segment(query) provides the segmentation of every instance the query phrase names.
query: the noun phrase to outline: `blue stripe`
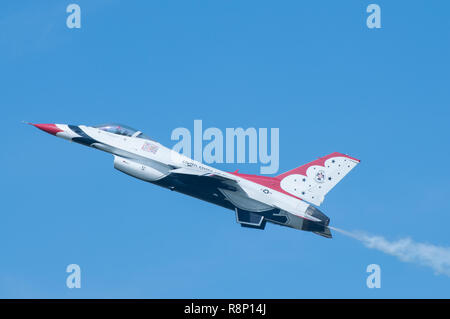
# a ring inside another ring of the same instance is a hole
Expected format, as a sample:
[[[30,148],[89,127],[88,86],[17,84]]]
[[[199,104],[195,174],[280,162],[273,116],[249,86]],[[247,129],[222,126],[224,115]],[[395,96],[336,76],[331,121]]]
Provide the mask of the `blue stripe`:
[[[85,133],[82,129],[77,126],[73,125],[68,125],[69,128],[77,134],[81,136],[79,137],[72,138],[72,141],[88,146],[90,146],[94,143],[98,143],[98,141],[92,138]]]

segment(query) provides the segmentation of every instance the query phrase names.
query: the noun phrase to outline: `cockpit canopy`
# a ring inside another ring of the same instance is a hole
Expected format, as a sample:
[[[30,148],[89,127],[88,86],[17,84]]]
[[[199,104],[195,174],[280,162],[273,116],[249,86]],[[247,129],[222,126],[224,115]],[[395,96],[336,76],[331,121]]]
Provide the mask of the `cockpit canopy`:
[[[152,140],[151,138],[144,134],[140,131],[132,128],[128,126],[116,123],[109,123],[111,124],[106,124],[94,126],[94,127],[104,131],[109,132],[115,134],[131,137],[136,137],[144,139]]]

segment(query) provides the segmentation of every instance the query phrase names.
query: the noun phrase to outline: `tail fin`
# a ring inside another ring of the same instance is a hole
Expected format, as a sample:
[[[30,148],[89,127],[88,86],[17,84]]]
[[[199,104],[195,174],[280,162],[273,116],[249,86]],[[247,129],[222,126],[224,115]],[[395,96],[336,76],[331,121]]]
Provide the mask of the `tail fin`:
[[[323,201],[326,194],[346,175],[361,161],[357,159],[338,152],[334,152],[309,163],[279,175],[276,178],[280,180],[280,185],[283,190],[291,194],[301,198],[315,205],[319,206]]]

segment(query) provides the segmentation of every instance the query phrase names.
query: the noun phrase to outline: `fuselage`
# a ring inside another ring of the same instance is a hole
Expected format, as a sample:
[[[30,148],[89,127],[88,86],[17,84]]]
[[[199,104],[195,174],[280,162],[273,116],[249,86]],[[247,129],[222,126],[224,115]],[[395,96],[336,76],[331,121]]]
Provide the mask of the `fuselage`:
[[[33,124],[37,127],[53,135],[109,153],[114,155],[114,167],[119,170],[133,177],[230,209],[236,212],[238,221],[243,226],[255,228],[261,228],[261,224],[266,221],[299,229],[314,231],[325,237],[329,237],[327,227],[330,220],[315,207],[295,196],[288,194],[278,187],[271,187],[269,177],[239,174],[226,172],[196,161],[162,145],[136,130],[116,124],[109,124],[102,126],[95,126],[56,124]]]

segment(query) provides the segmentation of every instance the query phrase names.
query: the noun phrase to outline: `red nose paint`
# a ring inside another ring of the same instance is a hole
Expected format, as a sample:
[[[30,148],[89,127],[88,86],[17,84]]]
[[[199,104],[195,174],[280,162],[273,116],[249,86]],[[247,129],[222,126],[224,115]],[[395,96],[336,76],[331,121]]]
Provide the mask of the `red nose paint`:
[[[60,129],[54,124],[31,124],[33,125],[39,129],[44,131],[50,134],[55,135],[59,132],[63,132],[64,131]]]

